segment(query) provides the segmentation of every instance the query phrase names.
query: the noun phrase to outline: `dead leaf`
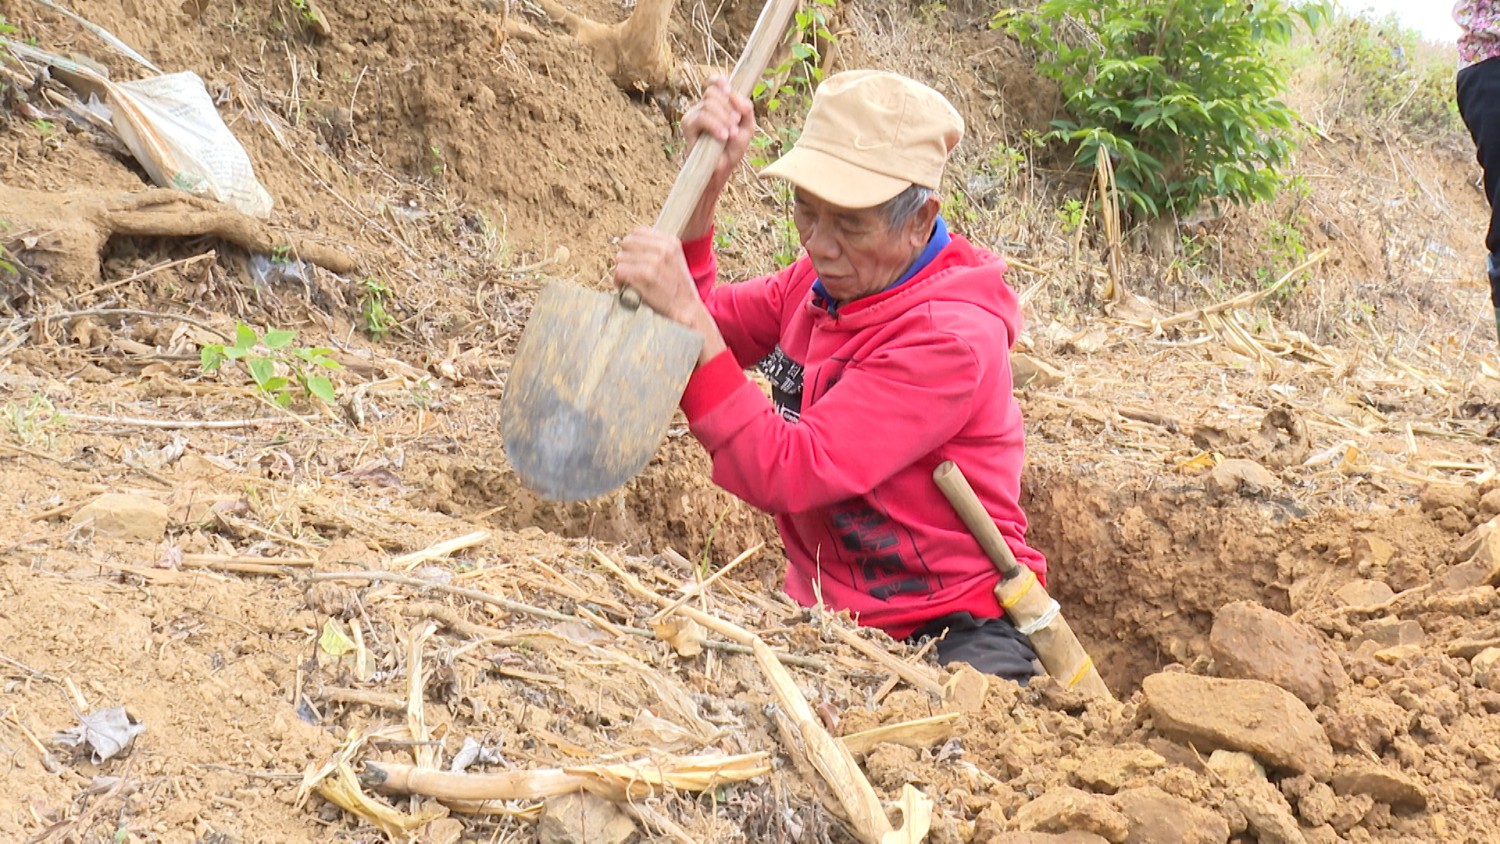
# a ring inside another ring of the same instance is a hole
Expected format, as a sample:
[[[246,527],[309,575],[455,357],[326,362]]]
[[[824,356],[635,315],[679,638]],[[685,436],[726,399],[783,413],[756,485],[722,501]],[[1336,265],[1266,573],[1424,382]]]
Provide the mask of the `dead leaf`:
[[[82,717],[80,725],[58,733],[53,740],[68,747],[88,746],[92,750],[91,759],[96,765],[128,749],[135,737],[145,731],[145,725],[131,721],[123,705],[93,712]]]

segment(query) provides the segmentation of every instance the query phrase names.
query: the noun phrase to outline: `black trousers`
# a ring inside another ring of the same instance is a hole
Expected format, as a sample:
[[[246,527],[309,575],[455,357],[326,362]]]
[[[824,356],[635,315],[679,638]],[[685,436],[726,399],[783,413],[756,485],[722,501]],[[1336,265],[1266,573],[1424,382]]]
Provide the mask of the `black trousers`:
[[[1018,682],[1024,686],[1040,672],[1040,664],[1029,640],[1007,618],[977,618],[966,611],[938,618],[914,632],[907,640],[916,644],[925,639],[939,637],[936,648],[939,663],[965,662],[982,672]]]
[[[1479,63],[1460,70],[1457,76],[1457,101],[1461,115],[1476,145],[1478,160],[1483,170],[1485,191],[1491,210],[1491,218],[1485,243],[1491,256],[1489,274],[1493,305],[1500,309],[1500,56]]]

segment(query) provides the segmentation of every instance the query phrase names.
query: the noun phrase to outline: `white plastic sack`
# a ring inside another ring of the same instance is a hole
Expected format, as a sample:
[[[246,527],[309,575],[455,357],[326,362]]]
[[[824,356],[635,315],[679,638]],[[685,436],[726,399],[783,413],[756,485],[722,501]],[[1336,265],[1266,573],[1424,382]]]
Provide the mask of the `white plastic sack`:
[[[200,77],[189,71],[108,84],[107,97],[111,112],[111,122],[125,144],[157,184],[224,203],[248,215],[259,218],[268,218],[274,204],[271,196],[256,178],[248,155],[221,118]]]

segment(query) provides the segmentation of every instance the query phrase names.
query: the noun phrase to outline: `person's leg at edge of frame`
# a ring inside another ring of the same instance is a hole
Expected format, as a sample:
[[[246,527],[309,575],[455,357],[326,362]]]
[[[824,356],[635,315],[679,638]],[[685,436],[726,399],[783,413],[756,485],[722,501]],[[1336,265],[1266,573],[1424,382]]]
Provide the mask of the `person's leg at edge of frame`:
[[[1489,255],[1486,265],[1497,332],[1500,341],[1500,56],[1467,67],[1458,72],[1456,87],[1460,113],[1474,140],[1477,158],[1483,170],[1485,193],[1491,209],[1491,216],[1486,242]]]
[[[1029,640],[1007,618],[977,618],[968,612],[959,612],[929,622],[910,636],[907,641],[917,643],[929,638],[937,638],[936,650],[939,664],[946,665],[953,662],[966,662],[983,673],[1011,680],[1025,687],[1031,678],[1045,672]]]

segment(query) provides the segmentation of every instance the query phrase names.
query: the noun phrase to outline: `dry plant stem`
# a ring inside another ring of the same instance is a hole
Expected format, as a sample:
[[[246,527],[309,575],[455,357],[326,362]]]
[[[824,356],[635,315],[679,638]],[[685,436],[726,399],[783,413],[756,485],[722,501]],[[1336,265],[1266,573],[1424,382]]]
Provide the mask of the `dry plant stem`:
[[[320,418],[315,416],[288,415],[284,417],[270,417],[229,420],[183,420],[101,416],[69,413],[64,415],[67,419],[98,424],[106,424],[157,429],[204,429],[221,430],[293,423],[307,424]]]
[[[941,695],[943,690],[943,684],[937,678],[937,674],[929,669],[905,661],[861,637],[855,632],[834,624],[827,626],[838,638],[862,654],[915,688]]]
[[[489,530],[481,530],[437,543],[423,550],[393,558],[390,562],[391,567],[409,571],[424,562],[445,557],[453,553],[488,541],[492,535]]]
[[[362,780],[371,787],[387,793],[417,794],[447,801],[534,800],[585,790],[613,800],[635,799],[661,793],[667,788],[700,791],[728,782],[744,781],[771,772],[766,752],[733,756],[720,755],[639,760],[635,762],[478,774],[456,773],[396,763],[368,762]]]
[[[914,748],[925,748],[941,743],[952,737],[962,713],[953,712],[880,727],[844,736],[839,740],[850,752],[858,754],[868,753],[881,743],[891,743]]]
[[[24,328],[36,323],[95,316],[136,316],[155,319],[168,319],[201,328],[231,343],[234,338],[227,333],[202,320],[182,314],[158,312],[140,309],[122,308],[97,308],[38,315],[18,321],[10,327],[15,328]],[[165,265],[157,269],[166,269]]]
[[[1138,327],[1151,329],[1154,334],[1163,329],[1203,319],[1208,316],[1219,314],[1239,308],[1254,306],[1277,292],[1299,273],[1321,261],[1328,254],[1326,249],[1315,253],[1306,260],[1285,274],[1273,284],[1265,289],[1244,294],[1209,307],[1182,312],[1167,318],[1146,323],[1131,321],[1127,323]]]
[[[923,797],[915,801],[907,794],[907,804],[918,810],[906,816],[906,828],[899,832],[892,828],[879,799],[851,753],[824,728],[787,670],[777,659],[774,651],[758,636],[730,622],[684,605],[677,611],[720,635],[751,647],[779,702],[804,744],[808,760],[830,786],[846,812],[857,837],[867,844],[885,844],[905,840],[917,842],[925,836],[930,818],[930,802]],[[667,606],[671,601],[645,587],[636,578],[596,548],[590,549],[591,557],[623,579],[629,589],[645,599]],[[923,802],[927,816],[923,823]]]
[[[488,604],[513,612],[554,621],[587,624],[587,619],[494,596],[481,591],[431,582],[414,577],[381,571],[316,572],[305,577],[310,581],[363,580],[368,581],[382,581],[400,584],[426,591],[435,591],[467,598],[476,602]],[[780,653],[778,657],[782,662],[816,671],[827,671],[827,663],[816,658]],[[704,641],[704,647],[734,653],[747,654],[751,652],[749,646],[736,642]],[[618,630],[643,638],[656,639],[655,633],[641,628],[614,626]],[[445,619],[433,617],[441,622]]]
[[[708,588],[719,579],[743,563],[752,558],[757,553],[764,548],[766,543],[762,542],[743,552],[728,564],[700,583],[693,583],[685,584],[683,588],[684,594],[669,605],[661,610],[653,617],[653,621],[663,621],[679,608],[693,598],[705,594]]]

